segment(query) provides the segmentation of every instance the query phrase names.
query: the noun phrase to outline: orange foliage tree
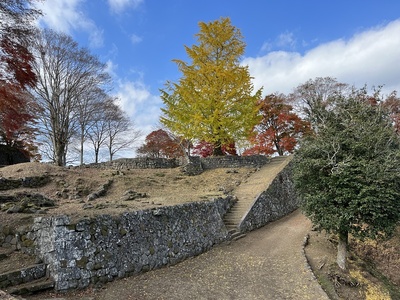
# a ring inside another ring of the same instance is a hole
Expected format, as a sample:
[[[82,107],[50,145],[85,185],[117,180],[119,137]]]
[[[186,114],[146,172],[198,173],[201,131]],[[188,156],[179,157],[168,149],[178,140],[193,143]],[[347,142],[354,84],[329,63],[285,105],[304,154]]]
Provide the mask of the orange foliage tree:
[[[271,155],[275,153],[282,155],[293,152],[300,137],[304,134],[310,131],[310,126],[309,122],[302,120],[297,114],[293,112],[293,107],[286,103],[286,97],[283,95],[272,94],[259,101],[259,113],[261,114],[262,118],[261,122],[255,127],[255,134],[250,140],[254,146],[244,151],[243,155],[254,155],[256,154]]]
[[[184,152],[180,145],[177,141],[170,137],[170,136],[164,129],[159,129],[154,131],[147,135],[145,139],[145,143],[137,150],[138,154],[148,157],[157,158],[175,158],[184,156]]]

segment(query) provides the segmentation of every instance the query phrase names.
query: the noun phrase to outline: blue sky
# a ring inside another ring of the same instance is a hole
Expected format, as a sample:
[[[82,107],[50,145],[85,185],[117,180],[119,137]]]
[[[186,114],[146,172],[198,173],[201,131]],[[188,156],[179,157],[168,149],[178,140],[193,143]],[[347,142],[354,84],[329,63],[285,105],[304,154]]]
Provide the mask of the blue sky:
[[[385,85],[384,91],[400,90],[400,0],[371,1],[367,0],[339,0],[333,1],[311,0],[196,0],[45,0],[40,6],[44,13],[39,24],[70,34],[82,46],[87,47],[104,62],[108,64],[108,69],[114,80],[113,94],[119,97],[121,106],[146,135],[156,128],[162,104],[159,93],[166,80],[176,81],[181,76],[171,59],[188,60],[183,45],[191,46],[196,43],[194,35],[200,31],[197,23],[213,21],[223,17],[230,17],[232,25],[240,29],[247,47],[242,63],[249,66],[250,73],[254,78],[255,89],[264,86],[264,95],[275,92],[290,93],[292,89],[310,79],[327,76],[335,77],[338,81],[360,86]]]

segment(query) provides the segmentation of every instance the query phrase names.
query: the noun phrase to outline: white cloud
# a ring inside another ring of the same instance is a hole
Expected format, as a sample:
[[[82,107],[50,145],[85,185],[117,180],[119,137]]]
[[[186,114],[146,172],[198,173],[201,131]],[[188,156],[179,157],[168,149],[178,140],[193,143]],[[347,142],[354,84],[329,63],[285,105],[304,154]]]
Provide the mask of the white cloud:
[[[134,34],[132,34],[131,37],[131,42],[134,44],[140,43],[143,39],[141,37]]]
[[[267,41],[265,42],[264,42],[261,48],[261,52],[266,52],[271,50],[272,48],[272,43],[271,43]]]
[[[273,42],[269,41],[265,41],[260,49],[262,53],[264,53],[272,50],[272,49],[277,47],[282,48],[288,48],[290,49],[295,47],[297,42],[293,33],[291,32],[287,32],[280,34]]]
[[[103,46],[104,44],[104,40],[103,35],[104,31],[97,28],[95,24],[93,23],[89,26],[88,30],[91,26],[93,29],[92,31],[88,31],[90,32],[89,37],[89,43],[91,47],[95,48],[99,48]]]
[[[286,32],[284,33],[279,35],[277,41],[277,45],[281,47],[291,47],[295,46],[296,42],[295,37],[294,39],[294,34],[290,32]]]
[[[337,40],[317,46],[303,55],[297,52],[277,51],[271,52],[263,56],[245,58],[242,63],[249,66],[250,73],[254,78],[255,89],[264,86],[263,94],[278,92],[290,93],[294,88],[310,79],[328,76],[336,78],[338,81],[361,87],[366,83],[369,87],[385,84],[384,91],[400,90],[400,70],[398,66],[400,58],[400,19],[383,26],[377,27],[357,34],[348,40]],[[289,35],[281,40],[290,42],[294,38]]]
[[[106,73],[108,73],[111,77],[116,78],[117,78],[117,74],[116,72],[118,68],[118,65],[113,62],[112,60],[108,60],[106,63],[106,70],[105,68]]]
[[[116,95],[119,100],[119,104],[124,111],[129,115],[131,119],[135,122],[137,129],[141,130],[145,135],[149,134],[154,128],[158,122],[161,111],[160,112],[161,101],[160,97],[150,93],[149,87],[145,85],[141,79],[135,81],[126,81],[120,80]]]
[[[138,7],[143,1],[144,0],[108,0],[108,3],[112,12],[117,14],[122,12],[128,8],[132,8],[134,9]]]
[[[103,31],[98,28],[94,22],[94,21],[87,17],[82,10],[81,6],[84,0],[60,0],[54,1],[44,1],[37,4],[37,8],[41,9],[44,15],[38,22],[43,23],[54,30],[63,32],[71,35],[73,31],[84,30],[89,36],[89,43],[91,47],[101,47],[103,44]]]
[[[136,128],[144,134],[140,141],[144,140],[145,136],[155,129],[158,123],[161,112],[160,108],[162,104],[161,98],[157,95],[152,94],[149,87],[144,82],[142,72],[135,70],[130,70],[130,75],[139,78],[135,80],[122,79],[118,75],[118,65],[111,60],[106,61],[106,70],[112,77],[116,85],[114,96],[118,99],[117,103],[121,108],[130,118],[135,124]]]

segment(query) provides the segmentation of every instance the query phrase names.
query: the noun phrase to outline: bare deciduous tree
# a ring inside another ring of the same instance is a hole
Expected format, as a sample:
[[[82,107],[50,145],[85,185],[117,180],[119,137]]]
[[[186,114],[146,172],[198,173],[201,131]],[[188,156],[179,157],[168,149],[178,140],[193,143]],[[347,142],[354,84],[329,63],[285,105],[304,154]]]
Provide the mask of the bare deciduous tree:
[[[42,109],[42,113],[40,117],[42,134],[49,140],[52,147],[54,162],[61,166],[65,165],[68,146],[70,144],[72,136],[76,133],[77,118],[79,114],[80,103],[88,96],[88,91],[92,91],[108,82],[109,77],[105,72],[105,64],[101,63],[95,56],[91,55],[87,49],[79,47],[77,43],[69,36],[65,34],[46,29],[37,33],[35,40],[32,46],[32,51],[35,56],[34,69],[38,79],[38,83],[34,89],[37,100]]]
[[[107,107],[105,122],[107,138],[105,142],[107,146],[109,154],[109,160],[112,161],[116,153],[123,150],[129,149],[136,140],[142,135],[141,131],[135,129],[134,123],[130,120],[128,116],[123,112],[119,106],[112,102]]]
[[[76,134],[79,141],[79,156],[81,166],[84,162],[84,145],[86,141],[89,137],[89,133],[92,126],[95,126],[97,121],[97,117],[102,113],[103,109],[103,105],[106,100],[108,96],[102,89],[98,88],[93,88],[84,93],[80,99],[77,104],[77,118],[76,123],[77,127]]]
[[[325,109],[330,109],[333,100],[337,95],[346,94],[351,90],[348,84],[338,82],[335,78],[329,77],[318,77],[313,80],[309,79],[306,83],[299,85],[289,97],[300,110],[300,113],[304,114],[307,120],[313,124],[314,123],[319,121],[324,117],[318,114]]]
[[[136,129],[134,124],[115,102],[117,100],[109,97],[103,102],[97,103],[97,108],[93,116],[93,122],[88,132],[88,136],[94,150],[95,159],[95,163],[98,163],[99,159],[99,154],[102,147],[107,148],[109,160],[112,161],[116,153],[131,148],[134,142],[142,135],[141,131]]]
[[[107,127],[107,107],[113,104],[113,98],[106,98],[103,102],[99,102],[95,104],[96,108],[92,116],[92,122],[90,127],[88,131],[88,137],[93,147],[94,151],[95,163],[99,163],[99,153],[101,148],[105,143],[107,139],[106,129]]]

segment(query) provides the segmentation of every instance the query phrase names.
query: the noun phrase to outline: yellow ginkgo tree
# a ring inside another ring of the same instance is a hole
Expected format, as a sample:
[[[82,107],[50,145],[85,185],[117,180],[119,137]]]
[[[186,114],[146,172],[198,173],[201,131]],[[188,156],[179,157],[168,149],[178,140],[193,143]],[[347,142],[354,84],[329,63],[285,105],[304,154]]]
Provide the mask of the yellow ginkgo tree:
[[[198,43],[190,48],[185,46],[186,52],[192,62],[188,63],[178,59],[174,60],[183,76],[176,82],[167,81],[164,89],[161,89],[161,97],[165,106],[162,110],[163,114],[160,121],[175,134],[189,140],[205,141],[214,145],[214,155],[223,155],[222,146],[237,141],[247,138],[259,120],[257,102],[261,97],[261,89],[252,94],[254,89],[248,67],[240,64],[245,50],[245,44],[239,29],[232,26],[229,18],[223,18],[209,23],[199,22],[200,32],[196,35]]]

